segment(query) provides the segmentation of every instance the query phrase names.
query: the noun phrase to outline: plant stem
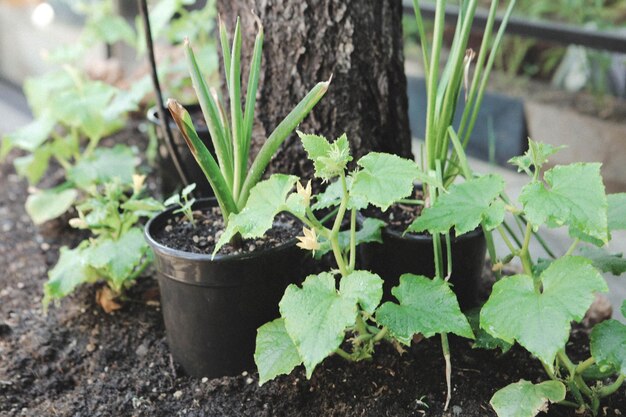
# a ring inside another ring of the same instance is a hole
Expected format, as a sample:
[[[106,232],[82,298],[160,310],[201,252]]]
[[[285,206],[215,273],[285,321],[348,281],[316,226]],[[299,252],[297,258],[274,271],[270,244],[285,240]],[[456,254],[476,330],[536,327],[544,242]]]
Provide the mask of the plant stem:
[[[533,277],[532,265],[532,261],[530,257],[529,250],[530,240],[532,233],[532,225],[527,222],[523,245],[519,253],[519,256],[522,262],[523,267],[526,274]],[[539,278],[535,278],[535,287],[538,291],[540,283],[538,279]]]
[[[564,255],[565,256],[570,256],[573,252],[577,246],[579,244],[580,240],[579,238],[576,238],[571,245],[567,251]]]
[[[514,254],[518,252],[517,247],[516,249],[506,235],[505,230],[504,232],[503,227],[499,226],[498,225],[497,229],[503,240],[506,245],[512,254]]]
[[[601,398],[604,398],[614,393],[621,387],[624,382],[626,378],[624,374],[620,374],[616,380],[615,382],[610,385],[600,388],[598,392],[598,396]]]
[[[425,204],[424,200],[416,199],[401,199],[396,202],[400,204],[415,205],[423,205]]]
[[[441,335],[442,348],[445,362],[446,366],[446,378],[447,390],[446,401],[444,407],[444,411],[447,411],[451,400],[451,371],[452,373],[451,361],[449,345],[447,334],[443,333]]]
[[[348,266],[349,271],[354,271],[356,260],[356,220],[357,210],[352,208],[351,212],[350,235],[350,253],[349,268]]]
[[[497,262],[497,255],[493,239],[492,231],[486,231],[483,227],[483,233],[485,237],[487,245],[487,247],[490,259],[492,263]],[[499,280],[501,277],[501,272],[502,271],[499,270],[495,271],[496,276],[496,280]]]
[[[337,348],[335,351],[336,354],[345,359],[351,362],[353,362],[351,355],[342,349],[341,348]]]
[[[345,174],[342,172],[340,176],[340,180],[342,185],[343,194],[335,221],[331,230],[329,238],[335,259],[342,276],[347,276],[349,273],[344,257],[339,246],[338,236],[343,219],[345,215],[348,198],[347,184],[346,183]]]
[[[592,357],[591,357],[586,360],[578,364],[576,368],[576,373],[582,375],[584,371],[594,364],[596,360]]]
[[[377,342],[383,339],[386,335],[388,331],[387,327],[383,327],[373,338],[374,342]]]

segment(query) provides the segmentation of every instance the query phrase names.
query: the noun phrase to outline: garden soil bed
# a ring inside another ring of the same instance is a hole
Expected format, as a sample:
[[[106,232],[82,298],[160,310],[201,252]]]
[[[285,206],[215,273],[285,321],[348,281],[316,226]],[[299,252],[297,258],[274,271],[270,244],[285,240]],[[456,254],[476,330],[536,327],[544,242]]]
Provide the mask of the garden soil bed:
[[[59,245],[72,243],[77,238],[73,231],[61,228],[55,236],[43,235],[32,224],[23,209],[27,185],[15,175],[10,161],[0,165],[0,347],[0,416],[85,416],[164,416],[413,416],[494,417],[488,401],[498,388],[523,378],[534,382],[545,377],[538,363],[518,347],[504,355],[471,349],[469,342],[453,338],[451,342],[453,367],[453,396],[450,409],[444,413],[445,382],[440,344],[436,338],[416,344],[401,356],[389,345],[382,345],[372,361],[350,364],[336,357],[329,359],[316,369],[311,380],[306,380],[302,369],[259,387],[257,374],[252,370],[237,376],[210,380],[186,378],[170,359],[159,305],[156,281],[146,276],[131,290],[123,309],[105,315],[95,301],[95,286],[85,286],[44,315],[41,307],[42,289],[47,270],[56,260]],[[626,389],[607,402],[601,414],[612,417],[626,415]],[[576,416],[571,409],[553,407],[547,416]],[[573,331],[573,341],[586,342],[587,335],[583,328]],[[580,358],[581,354],[570,344],[571,356]]]

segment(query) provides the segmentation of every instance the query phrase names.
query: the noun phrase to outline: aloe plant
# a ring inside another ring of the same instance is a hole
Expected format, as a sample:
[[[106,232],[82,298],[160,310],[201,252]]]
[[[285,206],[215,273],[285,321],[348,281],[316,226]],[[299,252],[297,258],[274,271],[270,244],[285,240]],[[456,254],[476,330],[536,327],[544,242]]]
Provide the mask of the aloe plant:
[[[419,0],[413,0],[416,21],[422,49],[427,91],[427,107],[425,141],[425,159],[422,166],[425,171],[434,171],[440,166],[445,186],[450,185],[461,171],[458,165],[459,160],[456,153],[449,156],[450,134],[449,129],[452,125],[458,100],[461,96],[463,86],[465,86],[465,106],[457,134],[465,148],[477,118],[491,70],[510,16],[516,1],[510,0],[497,33],[494,38],[493,31],[499,0],[492,0],[478,55],[467,47],[478,0],[464,0],[460,2],[459,15],[450,51],[444,68],[440,69],[440,59],[442,55],[446,0],[437,0],[432,39],[432,44],[428,42],[421,13],[419,7]],[[470,77],[471,62],[476,58],[473,73]]]
[[[215,151],[214,157],[196,133],[189,113],[176,100],[168,99],[168,108],[196,160],[205,174],[215,195],[226,223],[231,213],[238,213],[245,206],[251,189],[258,183],[270,160],[282,143],[307,115],[326,92],[330,81],[318,83],[271,133],[248,168],[257,91],[261,64],[263,37],[263,28],[258,21],[259,29],[256,36],[247,86],[245,105],[241,105],[241,67],[240,63],[242,38],[239,18],[234,31],[232,46],[229,47],[225,25],[220,21],[219,28],[223,57],[224,70],[228,95],[229,109],[225,106],[215,90],[208,87],[203,78],[190,43],[185,41],[185,50],[193,84],[209,130]]]

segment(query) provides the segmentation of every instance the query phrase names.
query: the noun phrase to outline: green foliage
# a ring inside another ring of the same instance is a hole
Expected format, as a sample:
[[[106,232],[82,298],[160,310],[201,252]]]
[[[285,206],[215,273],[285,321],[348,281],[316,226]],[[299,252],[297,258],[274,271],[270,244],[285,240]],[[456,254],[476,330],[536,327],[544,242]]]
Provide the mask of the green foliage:
[[[461,312],[458,302],[448,283],[442,279],[431,279],[426,277],[409,274],[405,274],[400,277],[400,285],[392,289],[392,294],[398,299],[399,303],[386,302],[379,308],[376,314],[376,319],[378,323],[388,328],[391,334],[404,344],[409,345],[413,336],[419,333],[428,338],[436,334],[453,333],[466,338],[475,338],[466,318]]]
[[[504,278],[494,285],[491,296],[482,309],[480,319],[482,328],[492,335],[509,343],[518,342],[538,358],[552,370],[557,352],[562,349],[569,337],[572,321],[580,322],[593,301],[595,292],[608,290],[605,281],[588,260],[580,257],[564,257],[553,262],[541,275],[537,283],[529,275],[517,275]]]
[[[431,208],[424,209],[423,213],[413,221],[407,230],[417,232],[427,230],[432,233],[446,233],[454,226],[457,237],[473,230],[482,223],[486,230],[491,230],[502,223],[505,211],[503,202],[498,199],[504,188],[504,181],[499,175],[491,174],[451,186],[448,193],[441,194]]]
[[[606,368],[614,369],[626,377],[626,325],[614,319],[610,319],[596,325],[591,332],[590,341],[591,352],[592,356],[601,369]],[[622,306],[622,314],[626,318],[626,300]]]
[[[242,38],[240,24],[238,19],[233,36],[232,47],[228,45],[225,25],[220,24],[220,31],[229,107],[225,106],[215,90],[209,90],[189,41],[185,43],[185,50],[192,81],[209,130],[215,151],[215,157],[208,150],[197,134],[188,113],[179,103],[172,99],[168,100],[168,107],[197,162],[207,177],[217,199],[223,216],[226,222],[231,213],[238,213],[246,204],[251,190],[260,180],[271,158],[276,152],[281,144],[307,115],[326,92],[329,82],[318,83],[271,133],[261,148],[248,169],[254,114],[260,69],[264,34],[260,26],[255,40],[246,92],[245,106],[242,106],[241,77],[240,61]]]
[[[169,197],[164,203],[165,206],[173,205],[180,206],[172,213],[177,214],[182,213],[188,221],[193,225],[195,224],[195,221],[192,209],[192,206],[195,202],[195,198],[192,198],[191,195],[192,191],[196,188],[196,183],[189,185],[181,190],[180,194],[176,193]]]
[[[289,374],[294,368],[303,362],[294,343],[287,332],[283,318],[279,318],[262,326],[258,330],[254,359],[259,371],[259,384],[261,385],[270,380],[282,374]]]
[[[373,152],[364,156],[357,162],[361,169],[354,174],[351,189],[351,194],[356,197],[360,197],[371,204],[384,210],[397,201],[411,194],[416,180],[425,178],[414,161],[406,160],[395,155]]]
[[[502,353],[508,352],[513,345],[513,344],[492,336],[480,327],[480,308],[475,308],[466,313],[466,316],[475,336],[472,347],[475,349],[484,349],[489,350],[500,349]]]
[[[608,210],[608,226],[610,230],[626,230],[626,193],[607,194]]]
[[[621,387],[625,379],[619,370],[622,365],[625,338],[623,325],[615,320],[597,326],[592,333],[592,357],[575,365],[565,351],[571,328],[571,322],[580,322],[593,301],[596,292],[607,292],[608,288],[599,271],[612,273],[618,275],[626,271],[626,265],[621,254],[612,254],[598,247],[586,246],[575,251],[582,240],[601,247],[610,240],[610,230],[622,228],[622,206],[625,198],[621,193],[606,197],[599,164],[579,163],[555,167],[542,173],[548,157],[559,149],[529,140],[529,149],[524,155],[510,160],[530,176],[530,181],[522,190],[519,200],[522,210],[504,196],[505,208],[518,216],[518,225],[526,224],[523,238],[517,237],[511,227],[497,227],[511,253],[498,260],[496,253],[491,253],[495,265],[500,266],[518,257],[523,265],[523,274],[502,278],[493,285],[492,293],[480,312],[480,327],[491,336],[510,344],[517,342],[542,361],[549,378],[567,388],[567,403],[597,415],[601,399],[613,393]],[[526,392],[538,388],[527,382],[522,386],[512,385],[498,392],[491,403],[500,416],[534,416],[544,402],[541,395]],[[561,258],[549,252],[552,259],[533,259],[530,252],[530,241],[535,230],[543,226],[568,228],[573,243]],[[527,394],[536,398],[536,406],[526,400]],[[566,400],[564,395],[558,397],[557,402]],[[512,399],[508,395],[519,396],[520,400]],[[513,241],[508,239],[507,234],[513,237]]]
[[[329,180],[337,177],[346,170],[348,162],[352,160],[350,154],[347,136],[344,134],[333,142],[329,142],[326,138],[316,135],[308,135],[298,132],[304,148],[307,153],[309,159],[314,162],[315,176],[324,180]]]
[[[129,147],[122,145],[117,145],[112,148],[98,148],[94,150],[93,154],[83,158],[67,171],[67,179],[78,188],[83,190],[93,185],[99,185],[107,183],[117,179],[122,183],[127,185],[132,184],[132,178],[135,172],[135,167],[137,164],[137,158],[135,154]]]
[[[152,254],[143,236],[143,231],[137,224],[140,219],[151,216],[164,208],[162,204],[149,197],[142,197],[143,178],[136,176],[133,185],[124,184],[118,180],[107,183],[101,191],[94,187],[89,198],[77,206],[79,217],[70,220],[70,225],[77,228],[89,230],[93,236],[81,242],[74,250],[63,246],[57,265],[49,271],[49,280],[44,286],[44,307],[47,307],[50,301],[62,298],[72,292],[79,284],[104,280],[115,295],[121,295],[126,287],[130,286],[152,261]]]
[[[78,196],[78,191],[73,188],[57,188],[40,191],[29,195],[26,201],[25,209],[35,224],[41,224],[47,221],[55,218],[61,215],[71,208],[75,202]]]
[[[557,166],[545,172],[544,177],[545,183],[535,180],[524,187],[520,196],[520,201],[523,205],[528,221],[534,225],[546,224],[550,227],[569,226],[570,235],[594,242],[598,240],[604,243],[608,242],[607,213],[608,205],[600,172],[600,164],[577,163],[565,166]]]
[[[566,391],[564,384],[558,381],[549,381],[536,384],[521,379],[519,382],[511,384],[497,392],[490,401],[490,403],[499,417],[533,417],[542,411],[547,411],[549,403],[554,403],[559,402],[565,399]]]

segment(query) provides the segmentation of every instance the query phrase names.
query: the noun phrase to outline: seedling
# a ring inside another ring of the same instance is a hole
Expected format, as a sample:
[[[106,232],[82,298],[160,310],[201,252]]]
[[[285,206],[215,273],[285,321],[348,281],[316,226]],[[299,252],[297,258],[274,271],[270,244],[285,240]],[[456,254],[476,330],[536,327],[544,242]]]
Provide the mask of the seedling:
[[[176,205],[180,207],[172,212],[175,214],[182,213],[189,223],[195,226],[195,221],[193,213],[192,206],[195,202],[195,198],[191,197],[191,193],[196,187],[196,183],[189,185],[182,190],[179,195],[177,192],[167,199],[164,203],[165,206]]]

